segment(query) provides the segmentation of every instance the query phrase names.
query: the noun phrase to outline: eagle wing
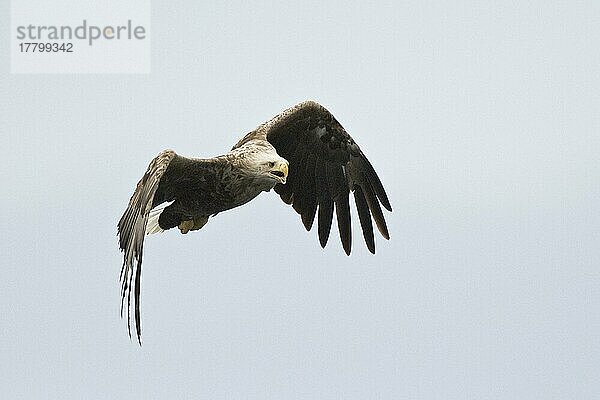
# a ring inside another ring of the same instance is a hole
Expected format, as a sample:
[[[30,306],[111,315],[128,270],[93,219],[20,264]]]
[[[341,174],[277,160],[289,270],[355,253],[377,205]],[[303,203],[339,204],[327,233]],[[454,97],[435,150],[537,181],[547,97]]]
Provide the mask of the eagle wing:
[[[284,202],[292,205],[301,218],[306,230],[310,232],[318,209],[318,235],[321,246],[325,247],[328,241],[335,207],[340,238],[345,252],[349,255],[351,251],[351,221],[349,201],[349,193],[353,192],[359,219],[366,244],[371,253],[375,253],[375,243],[372,222],[374,220],[379,231],[385,239],[389,239],[389,234],[381,206],[392,212],[387,194],[375,170],[358,145],[329,111],[315,101],[306,101],[286,110],[244,137],[235,147],[254,139],[266,139],[274,146],[278,154],[289,161],[289,174],[285,185],[279,184],[275,186],[275,190]]]
[[[141,342],[140,299],[140,285],[144,239],[146,234],[162,231],[160,226],[149,227],[148,222],[155,211],[164,208],[164,202],[172,202],[185,195],[186,191],[194,188],[194,184],[200,173],[207,175],[207,166],[211,161],[181,157],[171,150],[165,150],[151,161],[144,175],[139,181],[126,209],[117,226],[119,239],[120,249],[123,253],[123,263],[120,276],[121,284],[121,313],[123,317],[125,306],[127,310],[128,330],[131,337],[131,328],[132,292],[133,290],[134,321],[138,342]]]

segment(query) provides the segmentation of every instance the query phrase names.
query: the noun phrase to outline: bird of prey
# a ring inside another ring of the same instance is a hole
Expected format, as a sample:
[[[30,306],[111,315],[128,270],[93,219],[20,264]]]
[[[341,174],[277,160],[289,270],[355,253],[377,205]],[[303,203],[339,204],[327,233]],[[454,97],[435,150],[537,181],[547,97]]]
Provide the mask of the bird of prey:
[[[133,318],[138,341],[141,345],[140,286],[144,236],[177,227],[183,234],[203,228],[210,217],[248,202],[264,191],[268,192],[272,189],[300,215],[304,226],[308,232],[318,214],[318,237],[322,248],[327,243],[335,209],[339,234],[344,251],[350,256],[351,246],[351,223],[349,195],[352,191],[366,246],[371,253],[375,253],[372,219],[384,239],[390,239],[381,206],[392,211],[388,197],[374,168],[356,143],[329,111],[315,101],[304,101],[284,111],[247,134],[226,154],[207,159],[183,157],[170,150],[163,151],[151,161],[144,175],[139,182],[117,227],[123,262],[121,273],[121,317],[126,307],[129,336]]]

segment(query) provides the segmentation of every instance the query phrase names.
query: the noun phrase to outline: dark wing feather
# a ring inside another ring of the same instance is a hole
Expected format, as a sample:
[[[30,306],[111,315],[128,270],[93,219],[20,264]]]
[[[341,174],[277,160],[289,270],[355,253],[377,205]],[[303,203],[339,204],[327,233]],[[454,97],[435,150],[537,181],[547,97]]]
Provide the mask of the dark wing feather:
[[[335,207],[339,233],[343,248],[347,255],[350,255],[351,249],[352,238],[351,233],[351,219],[348,192],[339,196],[335,200]]]
[[[392,210],[387,194],[376,172],[359,147],[329,111],[315,101],[305,101],[283,112],[245,136],[234,148],[252,140],[268,140],[275,148],[279,155],[287,159],[290,164],[287,185],[275,185],[275,190],[287,204],[293,204],[293,208],[299,213],[306,229],[310,231],[318,208],[318,234],[321,245],[325,248],[329,235],[333,216],[334,204],[341,242],[346,253],[351,254],[351,222],[349,202],[349,192],[353,191],[364,238],[370,252],[375,253],[375,247],[371,217],[375,220],[377,226],[383,237],[389,240],[389,235],[381,207]]]
[[[374,253],[375,249],[375,245],[373,232],[372,225],[371,217],[368,205],[361,188],[359,185],[355,186],[354,194],[355,202],[365,241],[368,248],[370,252]]]

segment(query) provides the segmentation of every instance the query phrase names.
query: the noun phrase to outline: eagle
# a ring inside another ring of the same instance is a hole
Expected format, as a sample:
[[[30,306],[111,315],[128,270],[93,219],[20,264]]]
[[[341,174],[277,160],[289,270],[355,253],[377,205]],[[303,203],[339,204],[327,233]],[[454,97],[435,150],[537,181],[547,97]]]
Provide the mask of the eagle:
[[[306,230],[310,231],[318,214],[317,228],[320,245],[324,248],[327,244],[335,210],[338,229],[343,249],[348,256],[351,251],[351,218],[349,197],[352,192],[366,247],[375,254],[375,243],[372,220],[385,240],[390,238],[381,205],[391,213],[392,209],[385,190],[375,170],[358,145],[326,108],[314,101],[305,101],[287,109],[247,134],[226,154],[210,158],[192,158],[181,156],[171,150],[164,150],[153,159],[139,182],[117,226],[120,249],[123,254],[123,262],[120,276],[121,286],[121,317],[127,314],[128,334],[132,335],[131,324],[133,320],[138,341],[141,345],[140,287],[144,241],[145,235],[157,233],[177,227],[183,235],[201,228],[218,213],[246,204],[262,192],[268,192],[272,189],[299,214]]]

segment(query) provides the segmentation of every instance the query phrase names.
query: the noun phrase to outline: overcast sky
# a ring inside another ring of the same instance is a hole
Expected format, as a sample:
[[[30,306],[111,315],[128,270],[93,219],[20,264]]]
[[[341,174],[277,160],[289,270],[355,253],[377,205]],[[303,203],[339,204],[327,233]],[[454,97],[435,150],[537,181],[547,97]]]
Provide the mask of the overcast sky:
[[[600,392],[600,211],[600,7],[598,2],[512,2],[505,7],[471,3],[387,2],[376,5],[302,1],[290,5],[237,2],[228,6],[192,1],[174,3],[152,2],[152,73],[145,75],[10,75],[9,57],[3,57],[0,85],[1,204],[0,385],[4,398],[399,399],[539,399],[592,398]],[[285,108],[307,98],[324,104],[352,135],[375,166],[389,194],[394,211],[386,214],[392,240],[376,239],[377,255],[368,254],[354,213],[354,245],[351,258],[345,256],[335,230],[325,251],[319,247],[316,231],[306,233],[296,213],[271,192],[245,206],[216,216],[201,231],[182,236],[177,230],[147,238],[142,286],[143,347],[128,339],[125,321],[119,318],[119,276],[121,262],[115,227],[149,161],[166,147],[188,156],[212,156],[226,152],[242,135]],[[2,52],[8,55],[8,25],[2,24]],[[8,3],[0,7],[7,21]]]

